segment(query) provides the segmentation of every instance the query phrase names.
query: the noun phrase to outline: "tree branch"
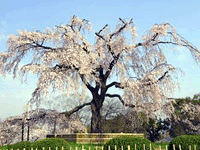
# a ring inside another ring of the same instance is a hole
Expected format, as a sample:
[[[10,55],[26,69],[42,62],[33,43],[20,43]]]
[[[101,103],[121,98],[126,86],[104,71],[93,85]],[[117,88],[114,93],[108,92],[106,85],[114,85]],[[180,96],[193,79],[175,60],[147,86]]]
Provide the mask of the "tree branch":
[[[34,44],[36,45],[28,44],[33,47],[39,47],[44,49],[48,49],[49,51],[49,49],[54,50],[59,49],[59,48],[55,48],[44,46],[43,47],[43,43],[41,44],[39,44],[35,41],[29,38],[27,38],[31,41],[32,41],[33,44]],[[43,41],[44,43],[44,38]],[[62,48],[60,48],[60,49],[61,49]]]
[[[95,33],[95,35],[107,42],[103,36],[97,33]]]
[[[158,80],[154,82],[151,82],[143,85],[151,85],[155,84],[164,79],[166,75],[167,75],[169,71],[167,71],[159,78],[158,79]],[[150,81],[149,79],[148,81]]]
[[[84,74],[79,74],[82,81],[91,92],[95,91],[94,90],[94,86],[93,88],[85,79]],[[75,68],[75,70],[79,71],[79,68],[78,68],[73,65],[73,68],[70,66],[62,65],[58,65],[58,64],[54,67],[52,68],[54,69],[58,68],[62,70],[63,68],[66,69],[72,69]]]
[[[82,81],[91,92],[92,94],[94,90],[94,86],[93,88],[86,80],[85,82],[85,78],[83,74],[79,74],[81,78]]]
[[[104,96],[108,97],[112,97],[110,98],[117,97],[118,97],[121,102],[125,107],[129,107],[134,108],[136,106],[132,104],[126,104],[123,99],[122,99],[120,95],[116,94],[107,94]]]
[[[106,89],[108,89],[113,86],[116,86],[114,87],[123,89],[125,88],[120,86],[122,84],[118,82],[113,82],[106,86]]]
[[[107,72],[106,70],[105,79],[107,79],[108,78],[112,70],[112,69],[117,62],[119,58],[121,53],[120,53],[115,57],[114,58],[110,64],[108,70]]]
[[[132,23],[132,19],[133,20],[132,18],[129,23],[124,21],[120,18],[118,19],[121,21],[123,21],[121,22],[125,24],[123,26],[119,28],[119,30],[111,34],[110,37],[109,42],[112,38],[112,37],[118,34],[125,28],[126,28],[127,25]]]
[[[81,105],[77,106],[70,111],[62,112],[59,114],[65,114],[66,117],[68,117],[74,113],[78,111],[84,107],[88,105],[91,105],[91,102],[87,102],[89,103],[85,103]]]

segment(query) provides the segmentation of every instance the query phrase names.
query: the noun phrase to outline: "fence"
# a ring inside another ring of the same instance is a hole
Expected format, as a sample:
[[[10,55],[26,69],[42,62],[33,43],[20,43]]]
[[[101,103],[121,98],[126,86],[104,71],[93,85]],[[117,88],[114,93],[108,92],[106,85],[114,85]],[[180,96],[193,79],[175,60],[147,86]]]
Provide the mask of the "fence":
[[[84,144],[88,143],[99,144],[108,142],[110,140],[115,137],[144,137],[144,134],[142,133],[77,133],[73,134],[68,134],[56,135],[56,138],[61,138],[66,140],[67,141],[73,141],[77,143]],[[45,137],[50,138],[54,137],[54,135],[48,135]]]
[[[81,147],[75,147],[74,149],[71,147],[70,146],[70,150],[100,150],[104,150],[104,146],[96,146],[90,147],[92,146],[87,147],[87,149],[84,148],[84,145],[82,145],[81,149],[79,148]],[[137,146],[136,143],[134,148],[130,147],[130,145],[127,146],[128,150],[137,150]],[[155,148],[154,150],[163,150],[168,150],[168,146],[166,145],[167,146],[163,149],[163,148],[161,149],[161,146],[158,147],[160,148]],[[120,149],[121,150],[125,150],[125,147],[121,146]],[[191,144],[190,146],[189,144],[189,150],[193,149],[192,148]],[[194,146],[194,150],[197,150],[197,148],[195,144]],[[0,148],[0,150],[8,150],[8,149],[2,148]],[[152,148],[151,143],[150,144],[150,150],[153,150]],[[143,144],[143,150],[145,150],[145,144]],[[173,146],[173,150],[176,150],[175,147],[174,143]],[[179,145],[179,150],[181,150],[181,145]],[[108,150],[111,150],[110,146],[108,146]],[[114,150],[117,150],[117,146],[116,147],[115,145]],[[64,150],[64,147],[62,146],[61,150]],[[31,150],[37,150],[37,148],[35,149],[31,148]],[[43,150],[45,150],[44,146],[42,149]],[[51,150],[51,147],[49,147],[49,150]],[[59,150],[57,146],[56,149],[57,150]],[[22,150],[26,150],[25,148]],[[14,150],[12,149],[10,149],[10,150]],[[19,150],[18,148],[17,150]]]

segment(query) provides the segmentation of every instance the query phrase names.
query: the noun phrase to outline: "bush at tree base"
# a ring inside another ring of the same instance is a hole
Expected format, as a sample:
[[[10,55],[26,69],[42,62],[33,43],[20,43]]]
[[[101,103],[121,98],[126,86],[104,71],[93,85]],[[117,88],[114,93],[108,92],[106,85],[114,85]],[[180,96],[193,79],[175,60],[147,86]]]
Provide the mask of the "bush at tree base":
[[[117,137],[115,138],[114,138],[110,140],[106,143],[104,147],[106,149],[104,150],[108,150],[108,146],[110,146],[110,150],[114,150],[115,149],[115,145],[116,145],[118,150],[122,149],[121,148],[122,145],[123,147],[123,149],[128,149],[128,144],[132,150],[133,149],[135,148],[135,144],[136,144],[136,148],[139,150],[139,149],[143,149],[143,144],[145,144],[145,150],[150,150],[150,145],[151,141],[145,138],[141,137]],[[151,144],[152,149],[154,149],[154,145]]]
[[[44,146],[45,150],[48,150],[50,146],[51,148],[51,150],[56,150],[56,147],[58,147],[58,150],[61,150],[63,145],[64,150],[68,150],[70,149],[67,142],[63,139],[57,138],[45,138],[47,139],[42,139],[37,141],[33,143],[32,143],[31,147],[32,145],[33,149],[36,149],[37,146],[37,150],[42,150],[42,146],[43,148]]]
[[[181,150],[186,150],[190,149],[189,148],[189,145],[191,145],[191,150],[194,150],[194,145],[196,145],[196,150],[200,150],[200,135],[181,135],[183,136],[178,136],[171,141],[169,145],[169,150],[173,150],[173,144],[175,145],[175,149],[178,150],[180,150],[179,147],[180,144],[181,146]]]
[[[32,143],[28,141],[24,141],[26,142],[19,142],[15,144],[10,145],[6,145],[5,148],[9,150],[13,149],[14,150],[18,150],[16,149],[23,150],[23,148],[26,148],[26,150],[31,150],[31,145]]]

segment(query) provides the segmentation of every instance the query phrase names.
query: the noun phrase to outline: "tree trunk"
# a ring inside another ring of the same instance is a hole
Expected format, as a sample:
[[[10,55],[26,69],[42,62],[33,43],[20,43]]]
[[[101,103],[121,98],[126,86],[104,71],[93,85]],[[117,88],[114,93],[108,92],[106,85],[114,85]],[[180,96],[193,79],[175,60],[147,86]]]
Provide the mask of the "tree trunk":
[[[28,128],[27,137],[27,141],[29,141],[29,132],[30,128],[29,119],[28,121]]]
[[[91,104],[92,115],[91,122],[91,133],[102,133],[102,103],[101,105],[100,100],[96,99],[93,99],[93,100]]]
[[[56,136],[56,116],[54,122],[54,127],[53,132],[55,138]]]
[[[24,133],[24,122],[22,120],[22,137],[21,141],[23,142],[23,141],[24,137],[23,139]]]

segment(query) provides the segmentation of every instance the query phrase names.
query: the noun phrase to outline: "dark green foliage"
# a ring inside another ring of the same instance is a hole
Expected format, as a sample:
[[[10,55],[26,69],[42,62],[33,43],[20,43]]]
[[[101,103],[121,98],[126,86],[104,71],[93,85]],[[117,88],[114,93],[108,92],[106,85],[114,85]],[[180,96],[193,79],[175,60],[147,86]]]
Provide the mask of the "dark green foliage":
[[[6,145],[5,148],[9,150],[11,149],[15,150],[20,149],[18,150],[23,150],[23,148],[26,148],[26,150],[30,150],[31,148],[31,142],[27,141],[23,142],[19,142],[15,144],[10,145]]]
[[[110,149],[113,150],[115,149],[115,145],[116,145],[118,150],[122,149],[121,148],[122,145],[123,147],[123,149],[128,149],[128,145],[130,145],[130,148],[133,149],[135,148],[135,143],[136,145],[136,147],[138,150],[143,149],[143,144],[145,144],[145,150],[150,150],[150,145],[151,141],[145,138],[139,137],[117,137],[110,140],[110,141],[106,143],[104,147],[106,149],[104,150],[108,150],[108,146],[110,146]],[[152,145],[152,149],[154,149],[154,145]]]
[[[159,119],[156,123],[156,120],[152,118],[149,118],[149,122],[148,123],[146,122],[143,123],[143,126],[146,131],[147,137],[151,142],[156,142],[154,141],[159,140],[159,138],[162,132],[164,132],[164,131],[169,129],[169,127],[170,123],[166,120],[163,120]]]
[[[43,148],[44,146],[45,150],[49,150],[49,147],[51,147],[51,150],[56,150],[56,147],[58,147],[58,150],[61,150],[63,145],[64,149],[65,150],[69,150],[69,148],[68,144],[64,139],[56,138],[47,138],[45,139],[39,140],[33,143],[32,144],[33,149],[35,149],[37,147],[38,150],[42,150],[42,146]]]
[[[175,138],[174,138],[172,142],[170,142],[169,146],[169,150],[173,150],[173,144],[175,145],[175,149],[178,150],[179,150],[179,145],[181,145],[181,150],[187,150],[189,149],[189,145],[191,145],[191,150],[194,150],[194,145],[196,145],[196,149],[199,150],[200,150],[200,135],[181,135],[183,136],[179,136]]]

